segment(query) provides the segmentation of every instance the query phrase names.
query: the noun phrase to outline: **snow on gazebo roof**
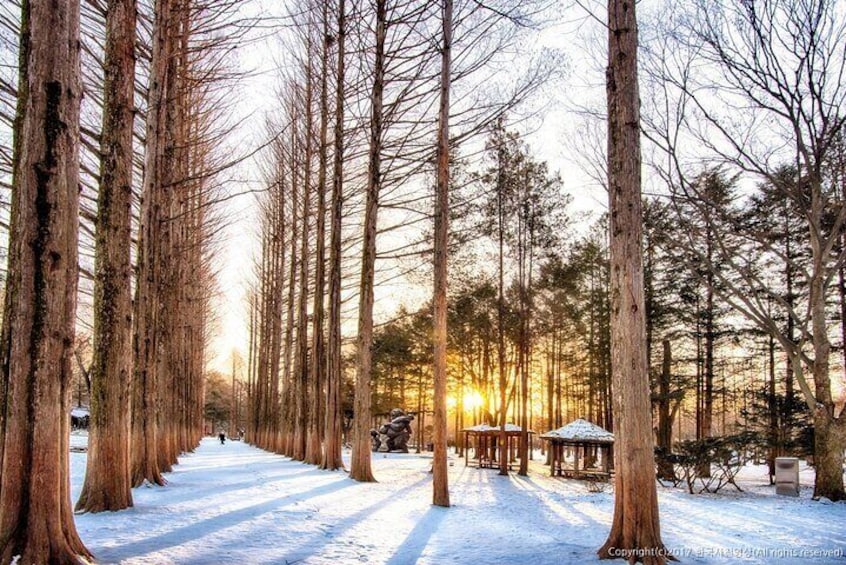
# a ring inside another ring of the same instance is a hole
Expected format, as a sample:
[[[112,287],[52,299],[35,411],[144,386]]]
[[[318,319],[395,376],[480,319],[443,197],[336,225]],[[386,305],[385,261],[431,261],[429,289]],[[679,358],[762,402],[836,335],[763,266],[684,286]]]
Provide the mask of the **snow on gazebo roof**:
[[[600,443],[613,443],[614,439],[614,435],[606,430],[585,420],[580,418],[560,428],[541,435],[541,439],[556,439],[585,442]]]
[[[89,409],[85,407],[74,407],[71,411],[71,416],[77,418],[88,417],[90,414]]]
[[[493,432],[500,432],[500,426],[492,426],[485,424],[480,424],[475,426],[469,427],[462,430],[464,432],[474,432],[478,433]],[[505,432],[521,432],[522,428],[512,423],[506,423],[505,428]],[[528,433],[535,433],[530,430]]]

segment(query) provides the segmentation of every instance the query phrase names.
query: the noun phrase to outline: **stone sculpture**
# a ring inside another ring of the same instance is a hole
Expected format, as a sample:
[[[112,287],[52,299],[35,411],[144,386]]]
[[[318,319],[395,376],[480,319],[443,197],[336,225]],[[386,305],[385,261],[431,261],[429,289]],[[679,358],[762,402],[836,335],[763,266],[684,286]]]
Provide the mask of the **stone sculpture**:
[[[395,452],[408,453],[408,442],[412,433],[410,423],[415,417],[411,414],[407,414],[402,410],[397,408],[390,411],[390,421],[385,423],[376,430],[371,430],[371,434],[373,451],[384,452]]]

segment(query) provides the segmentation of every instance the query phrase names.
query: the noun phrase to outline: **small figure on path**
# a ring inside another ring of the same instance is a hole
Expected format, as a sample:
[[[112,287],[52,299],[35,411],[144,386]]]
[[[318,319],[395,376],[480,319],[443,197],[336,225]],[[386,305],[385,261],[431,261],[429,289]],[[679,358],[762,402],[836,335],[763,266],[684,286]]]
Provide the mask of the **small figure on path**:
[[[218,435],[220,442],[222,445],[225,444],[225,438],[226,440],[225,432],[221,431],[220,431]]]

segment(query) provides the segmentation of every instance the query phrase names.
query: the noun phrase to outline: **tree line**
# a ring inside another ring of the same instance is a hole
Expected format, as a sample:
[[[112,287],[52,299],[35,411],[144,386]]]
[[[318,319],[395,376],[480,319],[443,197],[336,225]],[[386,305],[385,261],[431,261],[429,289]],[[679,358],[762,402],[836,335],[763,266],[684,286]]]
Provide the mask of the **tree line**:
[[[224,83],[232,77],[227,53],[241,32],[222,40],[219,31],[238,22],[234,3],[163,0],[150,5],[128,0],[107,2],[6,3],[3,12],[4,54],[18,58],[17,77],[3,75],[3,119],[12,128],[11,145],[4,145],[8,177],[8,247],[2,333],[2,381],[0,385],[0,475],[0,561],[73,562],[92,558],[73,527],[73,512],[117,511],[132,506],[132,486],[166,483],[162,473],[171,469],[180,453],[194,449],[203,433],[205,352],[211,329],[215,238],[221,220],[215,210],[226,160],[216,145],[227,129]],[[69,411],[74,364],[85,373],[90,395],[90,422],[86,472],[81,495],[72,508],[69,489]],[[76,328],[91,331],[91,360],[74,354]]]

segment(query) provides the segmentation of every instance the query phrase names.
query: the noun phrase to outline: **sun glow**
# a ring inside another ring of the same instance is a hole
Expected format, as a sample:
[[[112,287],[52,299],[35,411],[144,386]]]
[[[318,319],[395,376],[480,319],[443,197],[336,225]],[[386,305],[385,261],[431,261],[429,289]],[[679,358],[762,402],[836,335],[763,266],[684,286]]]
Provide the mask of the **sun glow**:
[[[466,391],[463,398],[464,410],[473,410],[481,407],[485,404],[484,398],[478,391],[474,390]]]
[[[484,404],[484,397],[476,390],[465,391],[462,399],[463,401],[463,410],[470,411],[482,407]],[[447,400],[447,408],[452,411],[458,407],[458,400],[456,396],[452,395],[448,395]]]

